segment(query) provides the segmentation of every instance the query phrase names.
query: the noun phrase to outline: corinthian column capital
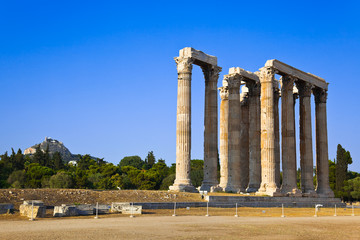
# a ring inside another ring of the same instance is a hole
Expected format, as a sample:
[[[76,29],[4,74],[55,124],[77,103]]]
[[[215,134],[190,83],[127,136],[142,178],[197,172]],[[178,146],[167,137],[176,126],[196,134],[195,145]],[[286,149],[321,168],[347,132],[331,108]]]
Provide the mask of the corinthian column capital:
[[[177,65],[177,69],[178,73],[191,73],[192,69],[193,59],[188,57],[175,57],[174,59]]]
[[[326,103],[327,101],[327,90],[319,88],[314,88],[313,92],[314,94],[315,99],[315,103]]]
[[[294,85],[294,83],[297,79],[294,77],[287,75],[283,76],[281,78],[282,87],[281,85],[282,90],[289,91],[293,91]]]
[[[264,67],[260,69],[259,78],[260,78],[260,82],[273,82],[275,78],[275,69],[271,67]]]
[[[229,75],[225,75],[224,78],[223,82],[225,82],[224,86],[228,86],[229,89],[239,89],[241,84],[242,78],[242,77],[235,76]]]
[[[222,68],[218,66],[208,65],[204,66],[201,66],[201,68],[204,74],[205,81],[212,81],[217,82],[219,77],[219,74],[222,70]]]
[[[311,91],[313,87],[314,86],[310,83],[302,81],[296,81],[296,86],[298,90],[299,96],[302,97],[310,97],[311,95]]]
[[[220,96],[222,100],[227,100],[229,96],[229,94],[228,87],[224,86],[226,87],[222,87],[218,88],[220,92]]]

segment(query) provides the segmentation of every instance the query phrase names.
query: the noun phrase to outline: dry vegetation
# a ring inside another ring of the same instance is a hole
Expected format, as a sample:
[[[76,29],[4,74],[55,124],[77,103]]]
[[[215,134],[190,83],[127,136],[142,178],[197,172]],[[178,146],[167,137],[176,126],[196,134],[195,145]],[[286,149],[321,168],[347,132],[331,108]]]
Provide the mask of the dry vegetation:
[[[42,200],[45,205],[54,206],[64,204],[93,204],[97,202],[100,204],[111,204],[111,202],[171,202],[175,201],[180,202],[198,202],[202,201],[200,194],[192,193],[173,193],[166,191],[135,190],[97,190],[75,189],[0,189],[0,203],[13,203],[17,210],[19,206],[25,200]]]

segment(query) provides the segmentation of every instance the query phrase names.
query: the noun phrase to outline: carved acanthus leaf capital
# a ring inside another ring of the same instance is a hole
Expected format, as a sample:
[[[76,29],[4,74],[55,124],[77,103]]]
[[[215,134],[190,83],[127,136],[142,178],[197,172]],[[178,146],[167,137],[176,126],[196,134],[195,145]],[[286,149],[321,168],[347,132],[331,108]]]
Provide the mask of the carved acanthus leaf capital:
[[[220,92],[221,93],[219,93],[222,100],[227,100],[229,96],[229,93],[228,88],[229,87],[226,86],[218,88]]]
[[[206,66],[202,66],[201,68],[204,74],[204,77],[206,81],[213,81],[217,82],[219,77],[219,73],[222,71],[222,68],[218,66],[208,65]]]
[[[274,80],[275,76],[275,69],[271,67],[264,67],[260,69],[260,73],[258,74],[260,79],[260,82],[272,82]]]
[[[174,58],[177,65],[177,69],[178,73],[191,73],[192,69],[193,59],[188,57],[176,57]]]
[[[315,99],[315,103],[326,103],[327,101],[327,90],[319,88],[314,88],[313,92],[314,94]]]
[[[223,82],[227,83],[223,85],[229,86],[227,87],[230,89],[239,89],[240,91],[241,80],[242,82],[242,77],[241,77],[234,75],[225,75],[224,78]]]
[[[297,78],[287,75],[286,76],[282,76],[281,79],[282,87],[281,85],[282,91],[293,91],[294,83],[296,79]]]
[[[298,81],[296,82],[296,86],[298,90],[298,92],[300,97],[311,97],[311,93],[313,86],[312,84],[307,82],[302,81]]]

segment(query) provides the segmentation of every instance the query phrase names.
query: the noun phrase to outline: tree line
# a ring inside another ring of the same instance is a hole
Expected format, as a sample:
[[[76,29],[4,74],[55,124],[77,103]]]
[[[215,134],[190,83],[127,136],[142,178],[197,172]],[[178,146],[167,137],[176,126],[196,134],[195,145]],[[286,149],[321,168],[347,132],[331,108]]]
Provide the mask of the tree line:
[[[91,189],[131,189],[154,190],[168,190],[169,186],[173,184],[175,177],[175,164],[167,166],[164,159],[160,159],[156,160],[153,151],[149,152],[143,161],[140,156],[126,156],[117,165],[107,162],[100,158],[93,158],[89,155],[79,155],[79,159],[76,164],[64,163],[59,152],[50,154],[48,148],[44,151],[37,147],[36,152],[31,156],[22,154],[21,148],[16,153],[13,148],[10,155],[6,152],[0,156],[0,188],[68,188]],[[203,160],[191,160],[191,178],[194,186],[198,186],[202,183],[203,175]]]
[[[168,190],[169,186],[173,184],[175,177],[176,165],[167,166],[164,159],[160,159],[156,160],[153,151],[150,150],[143,161],[140,156],[126,156],[116,165],[105,161],[101,158],[93,158],[89,155],[80,155],[76,165],[64,163],[59,152],[50,154],[48,147],[44,152],[38,146],[33,156],[24,155],[20,149],[16,153],[13,148],[10,155],[6,152],[0,156],[0,188],[69,188],[92,189],[131,189],[154,190]],[[339,144],[337,148],[337,155],[334,161],[329,160],[329,180],[331,189],[334,191],[336,197],[340,197],[344,201],[360,201],[360,174],[348,170],[348,165],[352,164],[352,158],[349,151],[347,151]],[[195,159],[191,161],[191,178],[192,184],[196,187],[201,185],[203,178],[203,160]],[[298,169],[298,187],[300,188],[301,171]],[[316,186],[316,172],[314,169],[314,183]]]

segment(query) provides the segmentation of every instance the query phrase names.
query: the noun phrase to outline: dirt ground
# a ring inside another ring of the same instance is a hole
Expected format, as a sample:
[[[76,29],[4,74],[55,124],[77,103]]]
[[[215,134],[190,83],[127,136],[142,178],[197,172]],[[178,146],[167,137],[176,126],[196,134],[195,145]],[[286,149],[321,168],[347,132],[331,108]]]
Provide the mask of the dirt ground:
[[[236,218],[232,216],[179,216],[175,217],[167,216],[154,216],[150,214],[134,218],[124,217],[109,217],[96,219],[90,218],[43,219],[34,221],[17,220],[13,221],[0,220],[0,239],[329,239],[360,239],[360,217],[343,216],[337,217],[287,217],[283,218],[259,217],[240,217]]]

